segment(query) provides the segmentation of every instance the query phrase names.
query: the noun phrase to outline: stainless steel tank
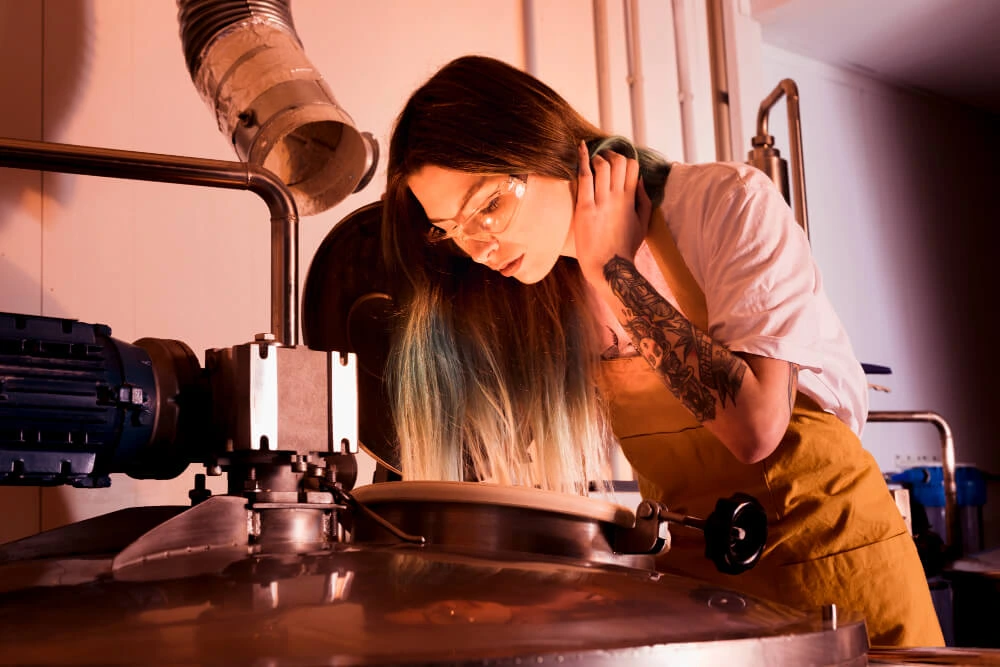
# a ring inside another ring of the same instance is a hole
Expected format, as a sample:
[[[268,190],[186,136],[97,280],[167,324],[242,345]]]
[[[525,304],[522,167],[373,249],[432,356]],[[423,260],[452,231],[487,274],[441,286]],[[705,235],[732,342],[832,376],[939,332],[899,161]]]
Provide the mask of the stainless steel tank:
[[[197,509],[136,508],[85,528],[71,526],[0,547],[0,661],[9,664],[509,665],[522,664],[629,665],[867,665],[867,638],[863,620],[843,610],[797,610],[748,596],[733,590],[665,574],[616,558],[610,548],[617,530],[629,530],[630,510],[585,497],[539,503],[539,494],[453,495],[410,502],[398,494],[386,498],[385,487],[407,484],[391,482],[355,490],[360,500],[415,527],[432,529],[421,543],[379,530],[367,513],[344,504],[339,513],[355,534],[324,549],[294,553],[239,542],[240,527],[201,517],[191,524],[187,548],[163,548],[162,532]],[[238,499],[217,497],[229,524],[245,522],[250,509]],[[562,522],[565,530],[530,531],[545,521]],[[231,536],[225,540],[198,540],[197,530]],[[580,537],[591,537],[589,553],[579,552]],[[517,534],[534,534],[533,540],[516,540]]]

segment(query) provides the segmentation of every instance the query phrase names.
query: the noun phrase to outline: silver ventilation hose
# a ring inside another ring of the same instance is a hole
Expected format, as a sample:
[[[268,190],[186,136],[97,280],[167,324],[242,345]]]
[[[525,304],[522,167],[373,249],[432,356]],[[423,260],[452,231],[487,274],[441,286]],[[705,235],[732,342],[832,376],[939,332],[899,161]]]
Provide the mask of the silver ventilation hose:
[[[367,185],[373,175],[378,161],[378,141],[369,133],[358,133],[350,116],[337,103],[322,76],[308,60],[293,25],[288,0],[177,0],[181,39],[188,70],[199,93],[216,116],[220,131],[231,140],[239,159],[271,170],[288,186],[302,217],[322,212]]]

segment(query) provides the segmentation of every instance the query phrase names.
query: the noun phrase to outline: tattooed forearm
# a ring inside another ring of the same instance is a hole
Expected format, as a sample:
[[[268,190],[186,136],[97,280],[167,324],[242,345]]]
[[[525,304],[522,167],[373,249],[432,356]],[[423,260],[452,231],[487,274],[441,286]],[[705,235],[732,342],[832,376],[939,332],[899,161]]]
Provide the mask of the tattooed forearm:
[[[747,366],[743,360],[699,330],[653,288],[636,269],[633,263],[616,256],[604,266],[604,275],[613,292],[625,307],[627,319],[624,325],[637,348],[661,376],[669,390],[702,422],[715,419],[717,404],[735,403]]]

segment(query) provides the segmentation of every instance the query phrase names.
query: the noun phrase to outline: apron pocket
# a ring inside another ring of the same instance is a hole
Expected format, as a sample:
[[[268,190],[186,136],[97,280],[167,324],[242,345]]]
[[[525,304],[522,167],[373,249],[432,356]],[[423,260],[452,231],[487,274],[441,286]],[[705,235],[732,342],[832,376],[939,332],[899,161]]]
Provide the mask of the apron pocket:
[[[926,580],[913,540],[907,532],[877,542],[801,562],[785,564],[776,568],[776,590],[778,599],[801,609],[819,608],[827,604],[836,604],[843,619],[845,612],[854,612],[864,616],[872,646],[943,646],[943,639]]]

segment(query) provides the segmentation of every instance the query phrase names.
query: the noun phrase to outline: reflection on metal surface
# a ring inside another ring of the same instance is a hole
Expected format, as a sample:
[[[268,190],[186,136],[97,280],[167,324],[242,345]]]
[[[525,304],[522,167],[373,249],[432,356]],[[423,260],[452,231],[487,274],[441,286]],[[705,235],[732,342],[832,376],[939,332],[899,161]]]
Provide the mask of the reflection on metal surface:
[[[828,604],[823,606],[821,611],[824,627],[834,630],[837,628],[838,618],[838,610],[835,604]]]
[[[10,548],[0,566],[0,660],[17,664],[66,664],[111,659],[115,664],[422,665],[475,665],[562,662],[584,665],[649,665],[674,660],[685,665],[864,665],[867,635],[862,618],[840,611],[835,627],[821,610],[795,610],[728,589],[652,570],[652,556],[614,553],[614,534],[634,529],[634,513],[602,500],[535,489],[471,483],[393,482],[360,487],[357,497],[324,480],[316,490],[274,490],[266,477],[261,489],[243,495],[209,497],[181,514],[168,513],[125,547],[102,538],[92,542],[84,559],[74,554],[72,541],[45,540],[35,547]],[[420,534],[415,542],[401,541],[402,531]]]
[[[324,603],[344,602],[348,599],[350,591],[350,587],[355,575],[353,571],[345,572],[331,572],[326,576],[323,599]]]
[[[12,542],[0,546],[0,563],[41,559],[70,555],[86,556],[120,551],[148,531],[188,509],[183,506],[149,506],[123,509],[50,530]]]
[[[377,514],[400,530],[425,537],[428,543],[445,548],[476,552],[494,552],[514,554],[539,554],[652,569],[654,565],[653,557],[614,553],[610,543],[614,533],[613,527],[601,522],[567,515],[493,505],[478,505],[467,503],[415,503],[403,501],[366,503]],[[363,516],[354,516],[352,536],[356,543],[385,543],[393,541],[384,529]]]
[[[800,612],[732,592],[708,589],[693,581],[634,569],[540,557],[511,560],[500,554],[485,559],[427,548],[340,545],[322,554],[249,556],[213,573],[132,582],[104,577],[79,586],[41,587],[0,595],[0,635],[5,661],[23,664],[64,664],[111,657],[116,664],[257,664],[456,665],[523,664],[638,665],[661,664],[708,665],[862,665],[867,645],[863,622],[846,618],[835,632],[824,628],[819,612]]]
[[[948,665],[959,666],[1000,665],[1000,650],[996,649],[961,648],[908,648],[898,649],[872,648],[869,652],[869,665],[893,665],[897,666],[912,665]]]
[[[212,385],[215,433],[229,441],[214,442],[213,451],[279,452],[345,454],[357,452],[357,416],[351,412],[356,409],[356,367],[354,355],[281,345],[266,333],[252,343],[206,351],[206,365]]]
[[[304,503],[285,503],[277,504],[256,503],[253,508],[259,520],[255,525],[254,544],[261,550],[268,553],[276,553],[285,552],[298,553],[322,550],[327,547],[335,538],[332,528],[331,505],[312,505]]]
[[[358,450],[358,414],[356,356],[345,352],[336,354],[330,353],[328,361],[329,367],[328,394],[330,401],[328,408],[329,420],[328,425],[329,451],[338,454],[356,454]]]
[[[268,347],[275,347],[273,334],[259,334],[255,344],[237,348],[237,354],[246,356],[245,363],[237,365],[248,369],[247,387],[249,387],[248,408],[245,412],[248,431],[245,438],[251,450],[279,450],[278,418],[278,368],[277,351],[271,352]]]
[[[417,534],[431,545],[468,551],[540,554],[653,569],[653,557],[670,548],[669,520],[703,530],[707,555],[720,571],[736,575],[756,565],[766,541],[766,516],[755,499],[738,494],[729,499],[721,499],[707,520],[671,513],[658,503],[643,501],[634,514],[623,507],[597,499],[529,488],[465,482],[404,481],[374,484],[356,489],[353,498],[364,512],[353,514],[351,530],[355,543],[374,543],[412,539],[406,533]]]
[[[158,578],[168,576],[189,576],[207,571],[214,571],[221,566],[245,557],[248,553],[247,516],[246,499],[232,496],[217,496],[208,499],[152,529],[123,550],[113,559],[112,568],[118,579],[128,580],[134,576],[141,578]],[[199,559],[183,558],[192,554],[200,554]],[[194,566],[195,570],[186,569]]]

